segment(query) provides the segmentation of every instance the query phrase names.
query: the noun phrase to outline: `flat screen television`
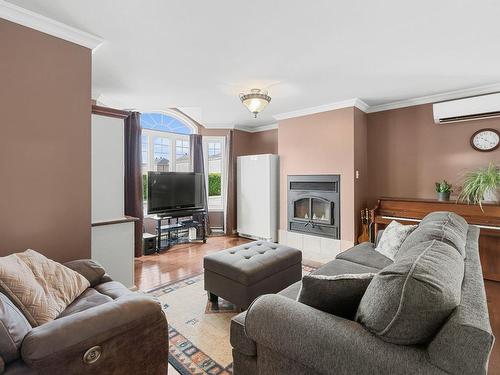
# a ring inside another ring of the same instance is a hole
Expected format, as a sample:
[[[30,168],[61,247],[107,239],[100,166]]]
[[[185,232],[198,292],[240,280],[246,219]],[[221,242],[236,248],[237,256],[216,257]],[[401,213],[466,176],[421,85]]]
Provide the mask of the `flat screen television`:
[[[203,190],[204,176],[200,173],[178,172],[148,172],[148,214],[167,214],[170,212],[199,209],[203,208]]]

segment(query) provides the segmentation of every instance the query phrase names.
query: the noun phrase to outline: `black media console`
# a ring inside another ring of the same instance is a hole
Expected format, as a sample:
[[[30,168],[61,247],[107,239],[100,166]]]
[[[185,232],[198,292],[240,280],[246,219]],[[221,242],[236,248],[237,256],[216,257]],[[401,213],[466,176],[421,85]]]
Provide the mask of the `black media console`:
[[[156,252],[169,249],[172,246],[176,244],[197,241],[202,241],[206,244],[206,218],[207,212],[203,209],[198,209],[194,210],[188,210],[171,212],[164,216],[162,215],[156,215],[150,218],[156,221]],[[190,227],[196,229],[196,238],[189,238]]]

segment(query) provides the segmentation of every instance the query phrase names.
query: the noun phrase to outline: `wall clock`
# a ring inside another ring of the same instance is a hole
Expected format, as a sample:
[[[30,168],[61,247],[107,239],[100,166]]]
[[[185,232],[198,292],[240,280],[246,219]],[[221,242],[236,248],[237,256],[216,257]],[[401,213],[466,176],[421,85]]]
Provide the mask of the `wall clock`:
[[[499,147],[500,141],[500,133],[498,130],[490,128],[484,128],[486,129],[481,129],[477,131],[471,136],[470,141],[471,146],[476,150],[483,152],[487,152],[495,150]]]

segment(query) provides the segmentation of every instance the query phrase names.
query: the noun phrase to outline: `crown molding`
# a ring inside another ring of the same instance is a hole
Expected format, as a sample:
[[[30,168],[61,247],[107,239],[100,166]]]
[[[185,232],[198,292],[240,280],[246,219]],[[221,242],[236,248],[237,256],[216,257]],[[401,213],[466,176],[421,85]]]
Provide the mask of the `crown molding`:
[[[345,100],[327,104],[313,107],[306,108],[299,110],[278,114],[273,116],[278,121],[282,120],[314,114],[324,112],[345,108],[351,107],[355,107],[359,109],[364,112],[368,111],[369,106],[365,102],[358,98],[353,98],[351,99]]]
[[[330,111],[343,108],[351,107],[355,107],[366,113],[372,113],[401,108],[409,107],[419,105],[458,99],[493,93],[500,92],[500,82],[494,84],[486,85],[470,88],[452,91],[426,96],[419,97],[370,106],[361,99],[355,98],[327,104],[284,113],[275,115],[274,118],[279,121],[292,118]]]
[[[480,95],[488,94],[500,91],[500,83],[493,84],[452,91],[426,96],[397,101],[373,106],[369,106],[366,112],[371,113],[407,107],[425,104],[434,103],[445,101],[465,98]]]
[[[255,127],[243,126],[235,126],[235,129],[251,133],[253,133],[271,130],[278,129],[278,123],[274,123],[272,124],[259,126]]]
[[[355,98],[353,107],[355,107],[362,111],[366,113],[368,113],[370,106],[361,99],[357,98]]]
[[[230,124],[212,124],[208,123],[210,124],[203,124],[202,126],[206,129],[227,129],[231,130],[236,128],[234,125]]]
[[[0,18],[22,25],[59,38],[82,46],[94,50],[100,46],[105,41],[99,37],[75,28],[23,8],[7,2],[3,0],[0,0]]]

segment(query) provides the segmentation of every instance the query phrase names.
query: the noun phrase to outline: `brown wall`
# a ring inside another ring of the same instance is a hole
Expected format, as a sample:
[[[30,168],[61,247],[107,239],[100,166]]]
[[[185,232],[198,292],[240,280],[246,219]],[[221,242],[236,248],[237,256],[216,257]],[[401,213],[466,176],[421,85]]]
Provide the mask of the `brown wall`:
[[[90,159],[91,73],[91,50],[16,24],[0,19],[0,44],[1,48],[0,69],[0,100],[1,106],[0,165],[1,176],[0,193],[0,256],[30,248],[38,250],[51,258],[61,261],[90,257],[91,215]]]
[[[234,177],[228,188],[228,195],[234,198],[229,200],[228,219],[230,226],[229,231],[232,232],[236,230],[237,225],[236,202],[236,162],[238,156],[262,154],[272,153],[277,155],[278,145],[278,131],[277,129],[260,132],[252,133],[236,129],[232,130],[228,129],[212,129],[203,127],[201,124],[197,124],[200,134],[206,136],[228,136],[232,131],[233,152],[233,156],[229,163],[230,167],[232,168]],[[214,227],[220,226],[224,219],[222,212],[210,212],[210,225]]]
[[[278,150],[278,129],[273,129],[273,130],[251,133],[239,130],[234,130],[233,134],[234,148],[236,156],[264,154],[277,154]]]
[[[500,162],[500,149],[488,153],[475,151],[469,144],[470,136],[477,130],[488,127],[500,130],[500,119],[481,120],[442,125],[436,125],[433,120],[432,104],[417,106],[369,114],[368,119],[368,140],[370,204],[374,204],[378,197],[388,196],[393,197],[435,198],[434,182],[445,179],[452,183],[456,194],[466,172],[479,167],[487,166],[490,161]]]
[[[253,133],[250,133],[251,147],[251,154],[278,154],[278,129],[274,129],[270,130]]]
[[[365,113],[354,107],[354,170],[355,174],[354,181],[354,219],[356,236],[359,236],[361,229],[361,221],[360,214],[361,210],[367,207],[368,191],[369,186],[368,173],[368,155],[367,151],[368,139],[368,131],[367,127],[368,123],[368,117]],[[358,176],[356,178],[356,171],[358,172]]]
[[[280,229],[286,230],[287,206],[287,175],[316,174],[341,174],[341,239],[353,242],[355,237],[354,220],[355,201],[354,180],[354,111],[352,107],[279,121],[278,142],[278,153],[280,157]]]

